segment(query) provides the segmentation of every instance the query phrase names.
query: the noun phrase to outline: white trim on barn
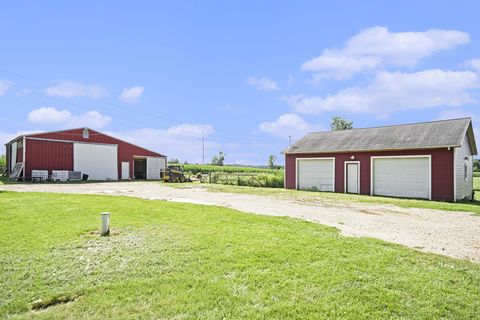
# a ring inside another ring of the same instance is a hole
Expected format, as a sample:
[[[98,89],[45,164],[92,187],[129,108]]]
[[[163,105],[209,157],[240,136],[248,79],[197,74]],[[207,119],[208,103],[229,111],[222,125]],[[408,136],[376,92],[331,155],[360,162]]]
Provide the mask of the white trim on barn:
[[[379,159],[397,159],[404,158],[402,159],[417,158],[424,158],[428,159],[428,196],[424,198],[431,200],[432,198],[432,174],[431,155],[404,155],[400,156],[371,156],[370,159],[370,195],[375,195],[374,190],[374,160]],[[390,196],[396,196],[394,195],[387,195]],[[404,195],[398,195],[402,197]]]
[[[325,191],[330,191],[335,192],[335,164],[336,160],[335,157],[315,157],[313,158],[296,158],[295,167],[296,170],[295,175],[295,189],[299,189],[299,162],[303,161],[328,160],[332,161],[332,183],[331,188],[333,190],[324,190]],[[323,191],[323,190],[319,190],[319,191]]]
[[[357,194],[360,194],[360,161],[344,161],[344,193],[348,193],[347,190],[347,164],[357,164]]]

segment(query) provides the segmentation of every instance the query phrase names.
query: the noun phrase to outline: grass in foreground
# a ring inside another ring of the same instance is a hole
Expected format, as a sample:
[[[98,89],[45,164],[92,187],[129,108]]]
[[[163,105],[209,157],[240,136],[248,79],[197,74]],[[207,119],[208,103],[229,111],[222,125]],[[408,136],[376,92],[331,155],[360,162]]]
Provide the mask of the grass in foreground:
[[[293,190],[274,188],[268,188],[213,184],[188,183],[184,184],[168,184],[168,186],[183,188],[199,187],[206,188],[212,192],[240,193],[270,196],[274,197],[285,198],[306,202],[332,201],[335,202],[357,202],[373,204],[379,204],[394,205],[406,208],[420,208],[453,211],[458,211],[471,212],[480,216],[480,177],[474,177],[474,189],[476,190],[475,201],[465,201],[453,203],[445,202],[422,200],[382,197],[340,193]]]
[[[288,218],[251,215],[224,208],[105,196],[18,193],[2,192],[0,198],[0,318],[81,319],[126,318],[204,319],[235,318],[261,319],[280,318],[284,319],[357,318],[465,319],[478,317],[480,309],[480,266],[467,262],[419,252],[373,239],[342,237],[335,229]],[[113,236],[99,238],[100,211],[112,211]]]

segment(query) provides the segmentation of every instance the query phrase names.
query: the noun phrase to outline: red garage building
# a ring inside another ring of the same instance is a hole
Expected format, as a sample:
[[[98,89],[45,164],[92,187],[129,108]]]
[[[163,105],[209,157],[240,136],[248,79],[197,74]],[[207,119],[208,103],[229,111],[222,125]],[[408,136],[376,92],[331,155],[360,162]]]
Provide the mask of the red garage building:
[[[456,119],[382,127],[310,133],[301,139],[285,151],[285,187],[289,189],[302,189],[412,198],[418,198],[445,201],[454,201],[473,198],[473,156],[478,154],[470,118]]]
[[[26,179],[32,178],[32,170],[47,170],[51,176],[53,170],[77,171],[89,175],[89,180],[148,179],[160,179],[161,172],[166,168],[166,156],[143,148],[88,128],[82,128],[61,131],[31,134],[19,136],[6,144],[6,157],[9,174],[17,163],[23,163],[23,169],[20,176]]]

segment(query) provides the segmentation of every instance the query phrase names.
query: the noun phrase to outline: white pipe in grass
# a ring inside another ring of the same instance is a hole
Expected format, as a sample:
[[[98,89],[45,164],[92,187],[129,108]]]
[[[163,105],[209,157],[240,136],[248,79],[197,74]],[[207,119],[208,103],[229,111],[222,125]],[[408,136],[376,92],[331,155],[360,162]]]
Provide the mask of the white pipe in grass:
[[[101,213],[102,221],[102,228],[101,235],[104,236],[108,236],[110,232],[110,212],[103,212]]]

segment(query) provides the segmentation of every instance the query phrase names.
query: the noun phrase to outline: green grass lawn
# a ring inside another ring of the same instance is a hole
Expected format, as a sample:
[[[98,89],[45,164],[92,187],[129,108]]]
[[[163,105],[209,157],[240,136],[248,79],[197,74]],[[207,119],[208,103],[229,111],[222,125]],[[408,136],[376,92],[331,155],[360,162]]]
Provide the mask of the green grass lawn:
[[[289,218],[252,215],[225,208],[145,200],[123,197],[0,192],[0,318],[79,319],[141,318],[176,319],[275,319],[319,319],[323,318],[362,319],[408,318],[413,319],[477,319],[480,311],[480,266],[464,261],[419,252],[373,239],[344,237],[332,228]],[[113,236],[100,238],[96,232],[99,228],[101,211],[112,211]],[[36,311],[30,309],[50,306]]]
[[[217,192],[240,193],[261,195],[292,199],[304,202],[328,201],[339,202],[359,202],[373,204],[387,204],[408,208],[418,208],[433,209],[451,211],[458,211],[471,212],[480,216],[480,177],[474,177],[474,188],[476,192],[475,201],[464,201],[455,203],[432,201],[411,199],[407,199],[384,197],[350,194],[326,192],[307,191],[269,188],[251,187],[231,185],[213,184],[188,183],[184,184],[167,184],[170,186],[179,188],[202,187],[206,188],[212,192]]]

